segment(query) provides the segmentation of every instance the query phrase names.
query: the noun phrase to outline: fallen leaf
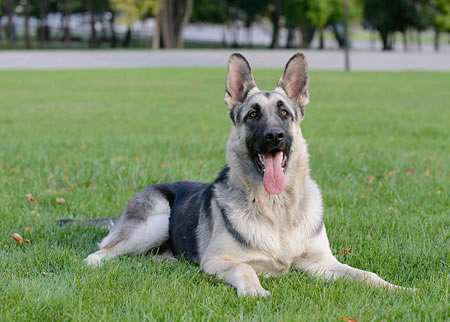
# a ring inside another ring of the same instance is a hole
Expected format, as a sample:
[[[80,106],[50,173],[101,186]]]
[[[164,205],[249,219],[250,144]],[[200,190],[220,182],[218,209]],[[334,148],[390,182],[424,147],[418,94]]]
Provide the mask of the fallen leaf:
[[[25,194],[25,196],[32,204],[36,204],[40,202],[41,201],[37,198],[35,198],[30,194]]]
[[[433,161],[435,159],[433,155],[429,155],[426,159],[426,160],[431,161]]]
[[[398,173],[400,171],[395,170],[391,170],[390,172],[389,170],[388,176],[390,177]]]
[[[63,198],[56,198],[56,202],[59,204],[64,204],[65,203],[65,199]]]
[[[409,176],[415,173],[415,169],[413,168],[409,168],[407,171],[407,175]]]
[[[140,158],[136,155],[134,159],[135,161],[135,163],[139,163]]]
[[[32,228],[30,227],[25,227],[24,230],[26,232],[32,232]]]
[[[31,243],[30,240],[26,239],[25,238],[25,243],[30,244]]]
[[[429,177],[430,175],[430,170],[426,170],[424,173],[425,176]]]
[[[209,129],[209,127],[208,126],[204,126],[203,129],[203,131],[208,131]]]
[[[164,161],[161,166],[161,167],[165,169],[169,167],[168,166]]]
[[[132,191],[136,189],[136,186],[133,182],[130,186],[129,190]]]
[[[350,248],[344,248],[335,256],[338,257],[344,255],[344,254],[353,255]]]
[[[373,182],[374,182],[375,178],[375,176],[370,176],[368,179],[367,183],[370,184]]]
[[[357,322],[359,320],[355,319],[346,317],[342,317],[342,320],[347,321],[353,322]]]
[[[21,245],[23,244],[23,240],[22,236],[16,233],[14,233],[11,235],[13,239],[15,239],[18,244]]]

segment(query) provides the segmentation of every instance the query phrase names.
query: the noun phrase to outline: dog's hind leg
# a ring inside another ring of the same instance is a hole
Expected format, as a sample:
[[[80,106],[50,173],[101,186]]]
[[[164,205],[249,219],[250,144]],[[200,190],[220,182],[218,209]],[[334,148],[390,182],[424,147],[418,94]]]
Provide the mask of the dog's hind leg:
[[[135,198],[129,201],[126,208],[118,221],[112,228],[110,232],[99,245],[100,249],[96,252],[88,256],[84,261],[88,264],[97,266],[101,264],[102,259],[109,259],[121,255],[132,253],[137,254],[141,254],[160,246],[169,239],[169,225],[170,207],[169,203],[165,198],[155,191],[144,191]]]

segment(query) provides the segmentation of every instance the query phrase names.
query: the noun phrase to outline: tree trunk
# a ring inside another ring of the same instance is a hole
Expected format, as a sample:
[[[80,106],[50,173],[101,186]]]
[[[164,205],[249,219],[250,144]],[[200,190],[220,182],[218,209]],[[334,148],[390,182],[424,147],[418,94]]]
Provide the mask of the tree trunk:
[[[65,0],[65,13],[63,36],[64,46],[67,48],[71,46],[71,40],[70,25],[70,21],[72,12],[70,4],[70,0]]]
[[[90,27],[91,31],[89,39],[89,46],[90,48],[94,48],[98,45],[96,28],[95,24],[96,24],[95,14],[94,10],[93,3],[94,0],[87,0],[87,7],[88,11],[90,14]]]
[[[6,29],[7,33],[8,44],[8,48],[14,48],[15,46],[15,34],[13,18],[15,8],[13,0],[7,0],[6,2],[5,0],[5,5],[7,12],[8,17]]]
[[[288,28],[288,32],[286,42],[286,48],[293,48],[293,42],[295,34],[295,29],[293,28]]]
[[[46,23],[47,17],[46,10],[47,5],[47,1],[46,0],[42,0],[38,2],[39,4],[39,20],[37,34],[40,48],[44,47],[44,42],[46,38],[46,29],[47,21]]]
[[[389,32],[382,30],[383,31],[379,31],[382,42],[382,49],[383,51],[392,50],[392,43],[390,39],[390,35]]]
[[[440,43],[440,31],[436,28],[435,27],[434,42],[434,49],[436,52],[439,51]]]
[[[183,48],[183,31],[189,22],[190,18],[192,14],[193,4],[193,0],[167,0],[162,4],[162,8],[160,9],[161,15],[161,29],[165,48]]]
[[[408,50],[407,32],[405,31],[403,31],[402,34],[403,43],[404,51],[407,52]]]
[[[345,39],[343,35],[339,33],[338,29],[336,24],[332,24],[333,33],[335,37],[335,38],[338,43],[339,48],[341,48],[341,49],[345,47]]]
[[[272,11],[271,18],[273,30],[272,34],[272,38],[270,46],[270,48],[275,49],[279,47],[279,37],[280,25],[281,7],[280,0],[274,0],[274,10]]]
[[[117,46],[117,36],[115,30],[115,12],[113,11],[111,11],[111,16],[109,20],[110,32],[110,47],[112,48],[116,48]]]
[[[301,41],[301,48],[310,48],[311,43],[316,29],[312,28],[305,23],[301,23],[300,25]]]
[[[160,20],[161,20],[160,14],[161,16],[160,12],[158,12],[155,17],[155,26],[153,34],[152,45],[152,49],[154,50],[158,50],[160,49],[161,37],[161,24]]]
[[[29,24],[30,14],[29,5],[28,1],[27,1],[24,6],[24,16],[25,14],[24,29],[25,34],[24,36],[25,44],[25,48],[27,49],[31,49],[31,42],[30,35]]]
[[[132,36],[132,29],[131,25],[128,25],[124,40],[123,39],[122,46],[125,47],[129,47],[131,42]]]
[[[319,31],[319,49],[322,50],[325,48],[324,43],[324,31],[322,27]]]

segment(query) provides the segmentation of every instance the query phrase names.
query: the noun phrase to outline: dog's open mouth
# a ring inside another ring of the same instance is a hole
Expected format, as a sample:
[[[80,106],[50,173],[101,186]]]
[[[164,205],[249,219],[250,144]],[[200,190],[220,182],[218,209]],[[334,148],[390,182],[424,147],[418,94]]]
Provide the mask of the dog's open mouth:
[[[255,162],[259,171],[263,174],[264,189],[270,194],[279,194],[283,192],[285,188],[285,177],[284,173],[285,171],[288,158],[287,154],[283,151],[276,150],[278,151],[272,151],[266,154],[258,154]]]

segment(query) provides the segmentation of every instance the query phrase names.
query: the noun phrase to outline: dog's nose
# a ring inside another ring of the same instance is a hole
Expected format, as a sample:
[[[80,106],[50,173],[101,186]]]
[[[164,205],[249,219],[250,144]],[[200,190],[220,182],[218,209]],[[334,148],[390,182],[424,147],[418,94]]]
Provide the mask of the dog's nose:
[[[267,143],[276,144],[278,144],[284,140],[285,136],[285,135],[284,131],[280,128],[272,128],[264,131],[264,138]]]

